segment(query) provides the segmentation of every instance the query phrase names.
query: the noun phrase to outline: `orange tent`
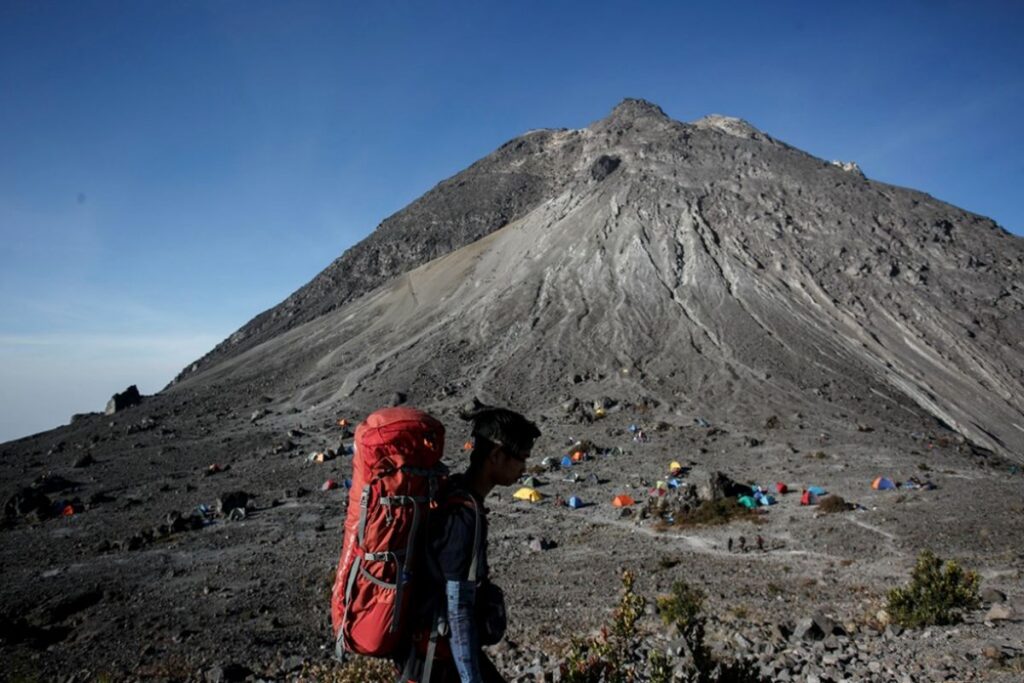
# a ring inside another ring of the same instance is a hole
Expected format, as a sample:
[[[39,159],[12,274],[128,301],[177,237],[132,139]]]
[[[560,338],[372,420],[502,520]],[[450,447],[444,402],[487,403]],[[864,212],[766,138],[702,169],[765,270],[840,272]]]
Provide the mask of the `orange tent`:
[[[635,504],[635,500],[627,495],[618,495],[613,498],[612,505],[619,508],[626,507],[630,506]]]
[[[584,458],[584,453],[579,451],[572,453],[571,458],[573,462],[581,462]]]
[[[348,426],[349,422],[346,418],[342,418],[337,421],[338,426],[343,428]]]
[[[473,449],[473,443],[472,441],[468,441],[464,443],[463,448],[464,451],[468,451]]]

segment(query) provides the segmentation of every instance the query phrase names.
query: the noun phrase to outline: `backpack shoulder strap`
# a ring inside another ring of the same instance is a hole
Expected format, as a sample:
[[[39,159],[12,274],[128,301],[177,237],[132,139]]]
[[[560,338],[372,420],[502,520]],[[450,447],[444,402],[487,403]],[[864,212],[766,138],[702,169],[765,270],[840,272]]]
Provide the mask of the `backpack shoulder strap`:
[[[446,505],[460,505],[471,508],[474,513],[474,536],[472,557],[466,580],[474,584],[478,582],[479,558],[482,542],[482,523],[479,505],[471,493],[462,489],[454,489],[447,497]]]

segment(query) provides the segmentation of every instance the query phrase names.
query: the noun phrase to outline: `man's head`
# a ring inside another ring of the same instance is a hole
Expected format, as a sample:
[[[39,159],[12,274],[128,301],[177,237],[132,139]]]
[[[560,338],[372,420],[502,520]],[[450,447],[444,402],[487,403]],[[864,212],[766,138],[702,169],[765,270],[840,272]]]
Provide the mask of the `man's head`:
[[[463,416],[472,422],[472,433],[474,445],[470,461],[470,469],[479,472],[485,472],[489,480],[496,485],[513,485],[523,473],[534,443],[541,433],[535,424],[526,419],[523,415],[507,409],[482,406]]]

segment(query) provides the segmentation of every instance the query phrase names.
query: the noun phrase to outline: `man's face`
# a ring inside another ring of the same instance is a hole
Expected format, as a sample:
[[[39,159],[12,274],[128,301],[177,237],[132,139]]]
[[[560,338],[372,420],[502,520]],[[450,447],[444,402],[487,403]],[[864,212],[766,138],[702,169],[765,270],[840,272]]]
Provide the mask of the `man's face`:
[[[493,478],[497,485],[508,486],[516,483],[525,471],[530,453],[514,451],[503,446],[496,446],[492,462],[494,463]]]

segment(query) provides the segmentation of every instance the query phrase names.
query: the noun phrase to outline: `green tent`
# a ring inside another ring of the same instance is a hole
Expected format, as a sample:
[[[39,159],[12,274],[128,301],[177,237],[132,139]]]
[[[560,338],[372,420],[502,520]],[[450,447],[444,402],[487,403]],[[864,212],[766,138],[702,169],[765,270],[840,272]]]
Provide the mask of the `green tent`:
[[[757,503],[753,497],[744,495],[738,498],[738,503],[749,509],[753,510],[757,507]]]

